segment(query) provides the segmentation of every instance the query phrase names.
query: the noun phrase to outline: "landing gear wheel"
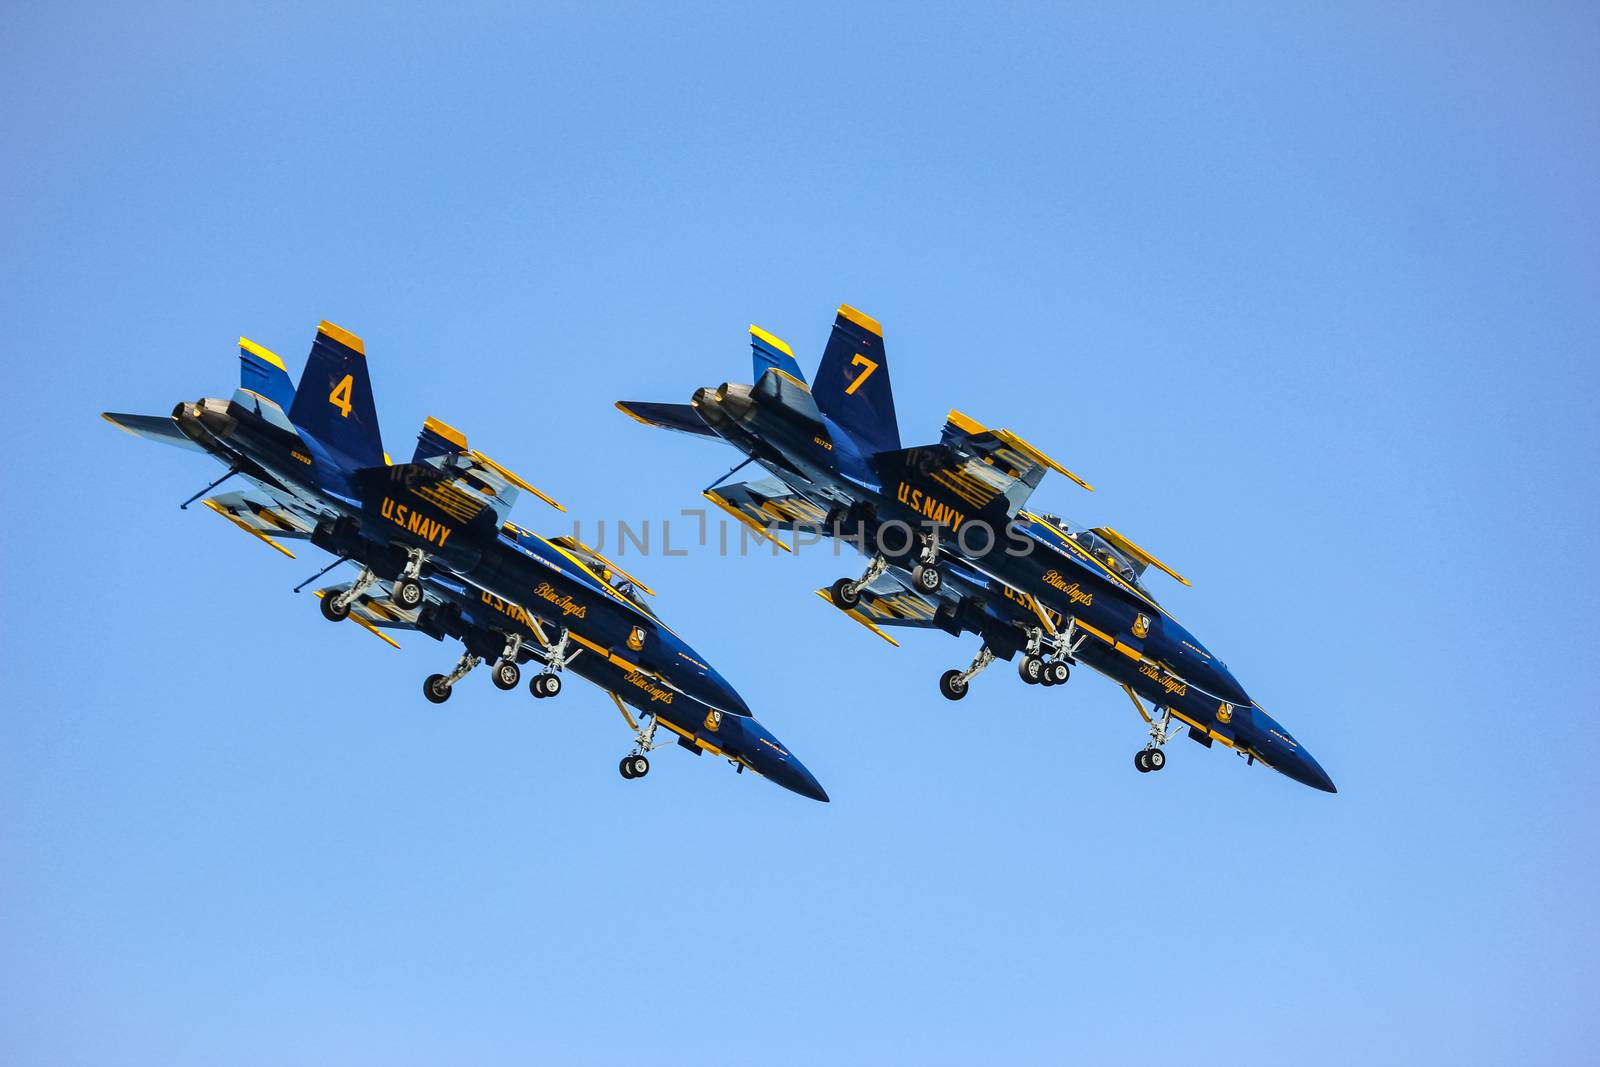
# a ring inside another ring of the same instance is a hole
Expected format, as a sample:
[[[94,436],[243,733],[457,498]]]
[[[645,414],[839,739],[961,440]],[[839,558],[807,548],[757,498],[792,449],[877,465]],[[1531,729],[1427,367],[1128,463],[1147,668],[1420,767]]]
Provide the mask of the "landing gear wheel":
[[[337,597],[333,595],[326,595],[320,598],[320,610],[325,619],[334,622],[344,621],[350,615],[350,606],[346,605],[342,608],[337,607],[335,603]]]
[[[431,674],[425,680],[423,686],[424,695],[431,703],[442,704],[448,700],[452,693],[452,687],[446,684],[446,676],[439,674]]]
[[[1135,754],[1134,761],[1137,770],[1141,773],[1146,773],[1151,769],[1145,760],[1148,754],[1148,750],[1140,750]]]
[[[1045,666],[1045,673],[1052,685],[1064,684],[1070,676],[1070,669],[1067,663],[1061,660],[1053,660]]]
[[[634,776],[631,769],[633,756],[624,756],[619,763],[619,772],[624,779],[632,779]]]
[[[1018,668],[1019,675],[1024,683],[1032,685],[1042,684],[1044,677],[1044,660],[1039,656],[1030,654],[1023,657],[1019,663]]]
[[[1157,748],[1148,750],[1145,755],[1145,764],[1150,771],[1159,771],[1165,766],[1165,757],[1164,753],[1161,749]]]
[[[623,764],[627,769],[624,774],[630,778],[642,778],[648,774],[650,766],[649,761],[646,756],[639,754],[626,757]]]
[[[913,583],[919,592],[932,594],[936,592],[942,587],[942,575],[936,566],[924,564],[919,564],[911,570]]]
[[[492,674],[492,679],[496,687],[504,691],[509,691],[514,689],[519,685],[521,672],[517,664],[509,660],[503,660],[494,667]]]
[[[558,675],[551,673],[541,673],[533,678],[530,682],[530,691],[534,697],[539,698],[555,697],[561,690],[561,682]]]
[[[963,672],[957,669],[951,669],[943,673],[939,680],[939,690],[948,699],[954,701],[962,699],[968,692],[968,684],[961,676]]]
[[[842,578],[834,582],[830,589],[830,598],[836,607],[846,611],[854,609],[858,605],[860,598],[859,592],[852,589],[854,583],[852,579]]]
[[[408,577],[397,582],[393,587],[393,598],[398,605],[407,610],[414,610],[422,604],[425,596],[423,587],[419,581]]]

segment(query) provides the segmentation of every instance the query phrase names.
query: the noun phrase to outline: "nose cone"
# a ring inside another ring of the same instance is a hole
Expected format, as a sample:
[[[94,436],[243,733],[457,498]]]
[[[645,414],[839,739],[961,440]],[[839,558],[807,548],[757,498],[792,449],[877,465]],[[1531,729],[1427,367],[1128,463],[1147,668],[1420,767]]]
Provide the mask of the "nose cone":
[[[1250,742],[1263,761],[1292,779],[1316,789],[1330,793],[1337,793],[1337,789],[1330,777],[1311,754],[1278,723],[1257,706],[1252,706]]]
[[[662,630],[659,646],[651,657],[655,662],[649,664],[662,679],[691,698],[718,710],[740,716],[750,716],[752,712],[744,700],[733,688],[701,655],[668,631]]]
[[[720,730],[728,751],[736,752],[758,773],[791,791],[809,799],[827,803],[830,798],[812,773],[761,724],[753,718],[724,716]]]

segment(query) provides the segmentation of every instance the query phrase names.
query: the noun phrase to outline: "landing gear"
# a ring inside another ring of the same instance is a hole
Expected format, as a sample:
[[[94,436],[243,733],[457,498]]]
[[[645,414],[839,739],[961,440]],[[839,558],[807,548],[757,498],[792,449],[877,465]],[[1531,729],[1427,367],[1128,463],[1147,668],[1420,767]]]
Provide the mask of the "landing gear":
[[[324,617],[331,621],[338,622],[348,618],[351,610],[360,597],[377,581],[377,576],[369,567],[364,567],[355,581],[346,589],[338,595],[321,597],[320,609]]]
[[[840,579],[830,587],[830,597],[836,607],[848,611],[856,607],[859,602],[860,593],[881,575],[889,566],[888,560],[881,554],[874,554],[862,576],[858,580]]]
[[[1155,718],[1148,713],[1132,689],[1124,686],[1136,709],[1149,726],[1150,742],[1134,756],[1134,762],[1137,769],[1142,773],[1158,771],[1164,768],[1166,760],[1163,747],[1171,737],[1172,715],[1172,708],[1163,708],[1161,718]]]
[[[548,698],[558,695],[562,687],[559,672],[582,652],[581,648],[572,652],[569,632],[562,628],[559,638],[553,643],[546,646],[542,652],[546,670],[530,680],[529,689],[535,698]]]
[[[423,686],[424,695],[430,702],[441,704],[448,700],[455,685],[483,661],[476,656],[467,651],[462,656],[453,670],[447,675],[434,674],[425,679]]]
[[[521,672],[519,666],[514,661],[503,659],[494,666],[492,673],[492,679],[495,686],[503,691],[514,690],[520,683]]]
[[[422,568],[427,559],[426,553],[420,548],[410,548],[408,552],[408,559],[402,571],[399,579],[392,588],[392,595],[395,602],[406,610],[414,610],[422,605],[425,595],[420,580]]]
[[[1019,675],[1025,683],[1052,686],[1064,684],[1069,678],[1076,653],[1088,637],[1087,633],[1080,633],[1073,618],[1065,631],[1058,632],[1039,626],[1028,627],[1023,659],[1018,664]]]
[[[319,601],[320,611],[324,618],[333,622],[340,622],[348,618],[351,610],[349,605],[341,605],[341,598],[337,596],[322,596]]]
[[[499,689],[506,691],[514,690],[520,682],[521,673],[518,663],[522,641],[521,633],[513,633],[507,639],[502,652],[493,669],[492,680]]]
[[[966,695],[971,679],[988,667],[994,661],[994,654],[987,645],[982,645],[968,668],[964,670],[952,669],[941,675],[939,682],[940,691],[948,700],[960,700]]]
[[[942,587],[942,575],[937,566],[939,548],[937,529],[930,531],[919,557],[919,561],[911,573],[913,584],[918,591],[927,594],[934,594]]]
[[[650,764],[646,754],[655,747],[654,736],[657,722],[653,716],[648,718],[648,724],[637,724],[624,712],[624,717],[635,730],[635,746],[633,751],[624,757],[619,764],[619,771],[626,780],[644,777],[649,771]]]
[[[1042,684],[1044,680],[1045,668],[1045,661],[1043,657],[1036,654],[1025,654],[1018,663],[1018,673],[1024,683],[1032,685]]]
[[[1136,753],[1134,760],[1136,768],[1142,773],[1157,771],[1161,770],[1165,765],[1165,754],[1160,748],[1146,748]]]
[[[1056,659],[1046,664],[1044,668],[1044,677],[1050,685],[1057,685],[1064,684],[1070,678],[1070,667],[1064,660]]]
[[[452,686],[446,683],[446,675],[436,674],[428,675],[423,684],[423,691],[426,698],[432,703],[441,704],[445,702],[450,698],[452,691]]]

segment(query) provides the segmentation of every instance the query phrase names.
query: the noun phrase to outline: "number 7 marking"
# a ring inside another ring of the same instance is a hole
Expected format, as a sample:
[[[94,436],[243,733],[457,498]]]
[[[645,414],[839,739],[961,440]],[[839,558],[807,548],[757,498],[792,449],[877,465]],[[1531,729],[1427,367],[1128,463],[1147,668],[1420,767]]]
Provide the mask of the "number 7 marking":
[[[879,363],[870,359],[863,354],[857,353],[852,359],[851,366],[863,365],[866,367],[845,390],[845,395],[852,395],[879,367]]]

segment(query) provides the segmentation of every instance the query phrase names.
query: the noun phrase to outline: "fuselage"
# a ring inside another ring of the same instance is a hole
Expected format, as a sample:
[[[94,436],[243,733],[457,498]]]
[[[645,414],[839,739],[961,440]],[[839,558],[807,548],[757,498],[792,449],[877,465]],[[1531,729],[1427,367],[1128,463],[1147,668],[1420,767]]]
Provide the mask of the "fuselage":
[[[698,390],[691,404],[707,426],[824,512],[850,508],[852,528],[862,530],[859,548],[880,551],[902,575],[912,569],[917,538],[935,530],[954,580],[930,598],[942,602],[938,623],[952,633],[975,632],[1001,658],[1011,658],[1024,646],[1026,631],[1044,621],[1059,632],[1069,621],[1085,639],[1074,656],[1189,725],[1193,736],[1207,746],[1219,742],[1315,788],[1333,791],[1332,781],[1304,748],[1255,703],[1224,663],[1161,607],[1138,582],[1055,523],[1025,510],[1009,516],[1002,501],[981,508],[897,455],[893,466],[855,453],[845,436],[833,433],[807,398],[783,383],[780,389],[732,384]],[[892,548],[889,525],[901,524]]]
[[[311,538],[314,544],[367,565],[382,578],[398,577],[409,548],[421,548],[440,566],[506,602],[516,604],[557,632],[565,628],[576,643],[630,671],[645,671],[669,687],[708,706],[743,717],[751,715],[747,703],[705,659],[644,606],[615,589],[578,556],[550,540],[500,520],[492,508],[471,507],[441,479],[415,464],[390,465],[388,469],[357,471],[308,432],[292,427],[276,408],[248,401],[209,399],[176,407],[174,417],[185,434],[215,458],[271,491],[285,493],[322,518]]]

